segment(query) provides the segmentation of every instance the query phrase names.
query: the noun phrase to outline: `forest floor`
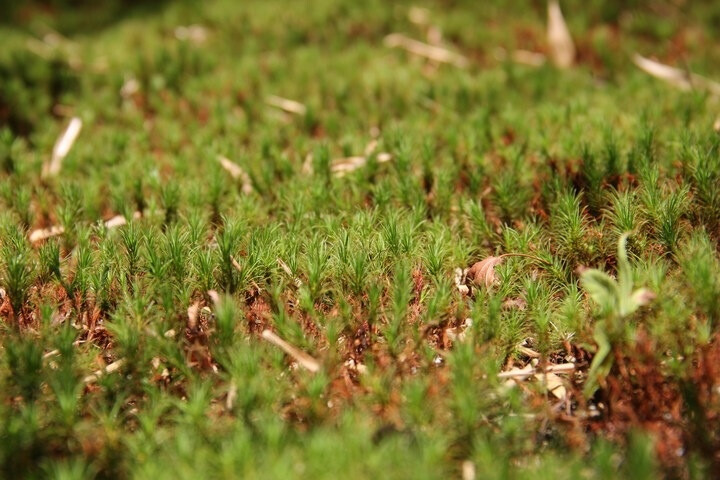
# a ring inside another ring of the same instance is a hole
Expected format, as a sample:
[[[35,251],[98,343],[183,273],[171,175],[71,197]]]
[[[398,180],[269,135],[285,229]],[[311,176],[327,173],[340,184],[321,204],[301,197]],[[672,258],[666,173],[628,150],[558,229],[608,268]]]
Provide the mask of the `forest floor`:
[[[720,475],[720,19],[720,2],[567,0],[560,9],[540,1],[276,1],[77,2],[37,0],[9,6],[0,30],[0,445],[0,476],[10,478],[107,479],[264,478],[633,478],[706,478]]]

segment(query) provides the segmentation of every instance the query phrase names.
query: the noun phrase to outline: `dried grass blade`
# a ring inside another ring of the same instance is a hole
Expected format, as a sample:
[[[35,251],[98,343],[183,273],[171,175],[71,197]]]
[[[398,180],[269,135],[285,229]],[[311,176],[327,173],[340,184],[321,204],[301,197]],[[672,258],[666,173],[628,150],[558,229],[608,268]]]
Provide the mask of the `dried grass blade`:
[[[306,106],[299,102],[273,95],[269,95],[266,99],[267,104],[280,109],[286,112],[302,116],[306,114],[307,110]]]
[[[125,362],[125,359],[122,358],[108,365],[103,369],[95,371],[93,374],[86,376],[83,380],[84,383],[90,383],[95,381],[99,378],[105,374],[113,373],[121,368]]]
[[[64,227],[60,226],[53,226],[43,229],[37,229],[31,232],[29,236],[29,242],[34,243],[49,238],[60,235],[64,232]]]
[[[637,67],[654,77],[665,81],[673,85],[682,90],[689,90],[694,88],[708,91],[714,95],[720,95],[720,83],[683,69],[676,68],[663,64],[637,54],[633,54],[633,61]]]
[[[294,274],[290,268],[281,258],[277,258],[277,263],[281,268],[293,281],[297,288],[302,287],[303,283],[301,279]]]
[[[122,215],[117,215],[105,221],[105,227],[109,229],[115,228],[126,225],[127,223],[127,219]]]
[[[527,378],[536,373],[535,369],[529,364],[522,369],[514,368],[508,371],[499,373],[497,378],[504,379],[509,378],[522,379]],[[575,369],[575,364],[571,363],[564,363],[566,364],[548,365],[544,370],[545,373],[550,373],[561,374],[572,373]]]
[[[271,331],[266,329],[262,333],[263,338],[281,349],[290,356],[300,365],[311,372],[316,374],[320,369],[320,363],[312,357],[284,340]]]
[[[242,184],[242,191],[245,195],[251,193],[253,189],[251,180],[248,174],[238,165],[226,157],[222,156],[218,156],[218,160],[223,168],[228,172],[233,179],[237,180],[241,180]]]
[[[44,177],[57,175],[60,171],[63,159],[66,157],[78,136],[82,128],[82,121],[77,117],[73,117],[65,130],[55,143],[50,163],[45,165],[43,172]]]
[[[688,72],[683,70],[665,65],[637,54],[633,55],[633,61],[637,67],[655,78],[661,79],[683,90],[687,90],[691,89],[692,85]]]
[[[423,57],[436,62],[451,64],[457,67],[466,68],[469,64],[467,58],[462,55],[439,46],[427,44],[410,38],[400,33],[394,33],[385,37],[384,44],[391,48],[401,48],[415,55]]]

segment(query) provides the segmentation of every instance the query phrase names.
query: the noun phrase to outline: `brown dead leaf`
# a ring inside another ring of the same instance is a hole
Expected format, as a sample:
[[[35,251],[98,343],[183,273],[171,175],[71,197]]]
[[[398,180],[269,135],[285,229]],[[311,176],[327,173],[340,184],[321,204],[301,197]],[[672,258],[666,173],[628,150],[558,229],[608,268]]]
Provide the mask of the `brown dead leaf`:
[[[574,62],[576,53],[576,49],[558,2],[557,0],[550,0],[548,3],[548,14],[547,37],[553,63],[559,68],[566,69],[572,66]]]
[[[490,256],[483,260],[472,265],[467,272],[467,277],[479,285],[485,285],[486,288],[491,288],[497,280],[494,268],[503,261],[503,257]]]

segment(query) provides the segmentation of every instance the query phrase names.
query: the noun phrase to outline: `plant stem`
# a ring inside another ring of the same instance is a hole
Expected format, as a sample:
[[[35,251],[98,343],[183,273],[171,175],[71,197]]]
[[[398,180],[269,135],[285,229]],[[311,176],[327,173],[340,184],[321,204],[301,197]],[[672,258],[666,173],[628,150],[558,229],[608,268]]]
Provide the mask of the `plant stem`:
[[[503,254],[499,255],[499,258],[512,257],[520,257],[532,259],[542,263],[549,264],[551,264],[551,262],[545,259],[531,255],[527,254],[517,253],[505,253],[507,254]]]

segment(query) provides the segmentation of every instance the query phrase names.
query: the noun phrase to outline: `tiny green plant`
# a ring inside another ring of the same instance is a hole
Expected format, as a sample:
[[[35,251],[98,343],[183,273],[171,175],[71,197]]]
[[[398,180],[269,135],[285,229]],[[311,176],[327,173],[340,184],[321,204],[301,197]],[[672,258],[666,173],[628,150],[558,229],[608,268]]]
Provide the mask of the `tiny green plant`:
[[[598,307],[600,321],[596,324],[594,336],[598,349],[594,357],[589,371],[585,391],[587,395],[592,394],[597,387],[598,383],[603,381],[612,364],[611,353],[613,347],[617,347],[619,342],[625,341],[626,327],[625,323],[632,314],[655,298],[655,294],[646,288],[634,288],[634,273],[627,254],[626,244],[630,233],[625,233],[618,239],[617,254],[617,279],[613,278],[607,273],[597,269],[588,269],[581,274],[581,285]]]
[[[468,1],[378,2],[257,0],[162,1],[96,0],[90,10],[77,8],[78,0],[0,1],[0,175],[0,478],[420,478],[629,477],[716,478],[720,469],[720,373],[720,134],[717,106],[720,50],[716,48],[720,1],[547,1],[520,10],[500,0]],[[69,145],[66,126],[71,118],[82,118],[82,128]]]

